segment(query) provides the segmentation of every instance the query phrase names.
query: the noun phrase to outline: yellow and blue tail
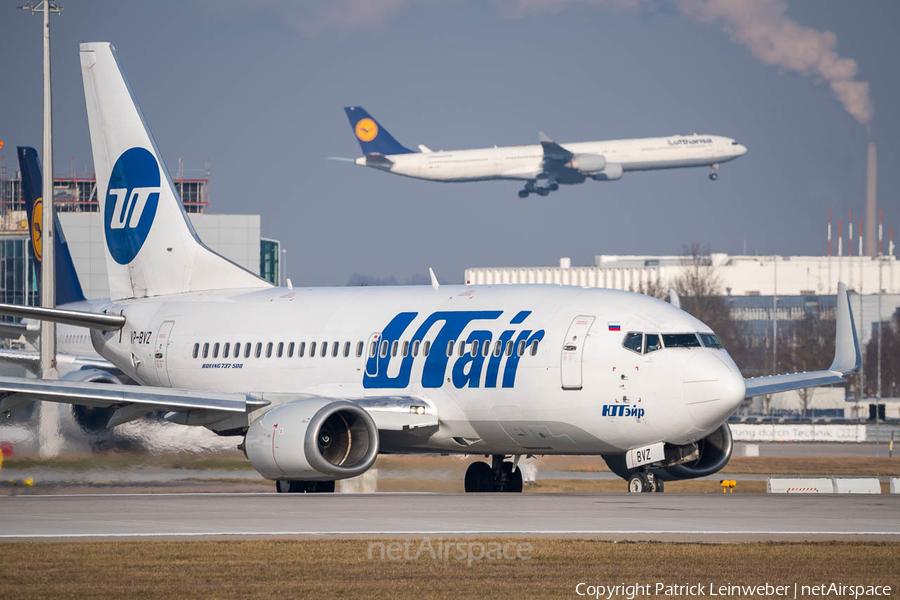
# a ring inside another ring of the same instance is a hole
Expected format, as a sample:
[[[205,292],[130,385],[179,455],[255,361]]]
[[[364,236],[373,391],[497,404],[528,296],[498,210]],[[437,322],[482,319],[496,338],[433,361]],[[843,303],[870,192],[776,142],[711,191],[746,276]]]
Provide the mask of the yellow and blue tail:
[[[18,147],[17,151],[22,180],[22,192],[30,228],[30,251],[35,267],[38,284],[41,280],[43,249],[42,220],[43,210],[42,187],[42,174],[36,150],[30,147]],[[85,300],[84,293],[77,275],[71,255],[56,214],[54,212],[54,248],[56,263],[56,306]]]
[[[403,146],[362,107],[358,106],[351,106],[344,109],[350,122],[352,131],[357,139],[364,154],[371,154],[392,155],[413,153],[414,151]]]

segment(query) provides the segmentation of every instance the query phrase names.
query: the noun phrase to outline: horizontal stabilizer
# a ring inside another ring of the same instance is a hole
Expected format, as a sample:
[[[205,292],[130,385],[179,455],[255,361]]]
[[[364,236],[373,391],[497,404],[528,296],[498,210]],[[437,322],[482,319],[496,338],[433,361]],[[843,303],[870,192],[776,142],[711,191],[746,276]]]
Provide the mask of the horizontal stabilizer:
[[[124,327],[126,321],[124,316],[93,313],[81,311],[4,304],[0,304],[0,315],[47,321],[87,328],[107,331],[118,330]]]
[[[845,284],[839,282],[837,296],[835,350],[835,356],[831,366],[828,370],[745,379],[747,397],[756,396],[813,387],[844,383],[844,376],[859,371],[861,364],[861,355],[849,298],[849,292]]]

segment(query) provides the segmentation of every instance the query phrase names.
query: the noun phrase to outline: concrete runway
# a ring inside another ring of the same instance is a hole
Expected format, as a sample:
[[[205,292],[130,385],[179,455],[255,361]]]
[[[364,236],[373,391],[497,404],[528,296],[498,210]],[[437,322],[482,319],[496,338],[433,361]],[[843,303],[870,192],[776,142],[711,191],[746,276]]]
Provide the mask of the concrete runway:
[[[139,539],[347,537],[387,538],[434,536],[545,536],[575,538],[676,541],[847,540],[900,541],[900,495],[772,495],[612,494],[596,495],[484,494],[305,494],[97,494],[0,497],[0,541]]]

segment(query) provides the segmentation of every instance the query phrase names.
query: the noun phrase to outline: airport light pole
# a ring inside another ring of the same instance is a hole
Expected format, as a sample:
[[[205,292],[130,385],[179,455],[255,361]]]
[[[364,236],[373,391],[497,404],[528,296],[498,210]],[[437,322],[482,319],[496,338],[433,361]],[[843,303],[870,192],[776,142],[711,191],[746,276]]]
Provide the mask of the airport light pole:
[[[29,0],[21,8],[32,13],[41,12],[43,16],[43,171],[41,211],[41,232],[39,250],[42,267],[41,286],[41,306],[52,309],[55,305],[55,245],[53,187],[52,118],[51,82],[50,69],[50,13],[59,14],[63,9],[53,0],[40,0],[34,3]],[[59,427],[59,407],[55,403],[43,402],[41,406],[39,431],[40,451],[42,455],[54,455],[60,450]],[[40,340],[42,379],[58,379],[56,364],[56,328],[54,323],[42,320]]]

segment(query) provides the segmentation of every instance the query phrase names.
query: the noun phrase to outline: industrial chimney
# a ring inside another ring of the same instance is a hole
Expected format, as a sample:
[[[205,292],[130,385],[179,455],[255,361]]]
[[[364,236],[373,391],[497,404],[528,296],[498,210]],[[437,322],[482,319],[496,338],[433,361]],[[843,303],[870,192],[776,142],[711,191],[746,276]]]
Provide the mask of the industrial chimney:
[[[868,256],[873,257],[877,255],[877,236],[876,232],[877,214],[877,164],[876,143],[869,142],[867,152],[867,181],[866,214],[865,246]],[[859,234],[863,234],[860,230]]]

